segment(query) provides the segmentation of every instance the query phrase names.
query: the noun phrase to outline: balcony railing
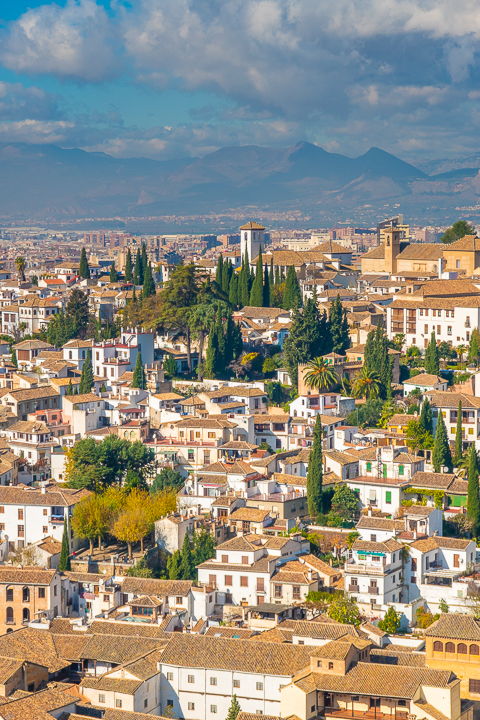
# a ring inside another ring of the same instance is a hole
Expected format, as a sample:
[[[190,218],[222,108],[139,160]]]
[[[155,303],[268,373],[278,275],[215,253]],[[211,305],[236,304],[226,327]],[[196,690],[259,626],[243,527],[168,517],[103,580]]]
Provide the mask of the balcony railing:
[[[378,587],[369,586],[368,589],[368,593],[372,595],[378,595],[379,591]]]

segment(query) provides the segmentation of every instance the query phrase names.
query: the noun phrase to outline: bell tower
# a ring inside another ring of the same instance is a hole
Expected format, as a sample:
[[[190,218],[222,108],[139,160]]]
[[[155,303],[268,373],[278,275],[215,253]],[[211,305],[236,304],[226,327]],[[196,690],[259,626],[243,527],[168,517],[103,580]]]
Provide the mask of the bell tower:
[[[264,248],[264,236],[265,228],[256,222],[252,221],[239,228],[241,240],[241,250],[242,260],[245,256],[246,252],[248,252],[249,263],[250,262],[258,257],[260,247]]]
[[[385,242],[384,240],[385,261],[384,270],[391,274],[397,272],[397,257],[400,252],[400,235],[401,231],[392,225],[391,227],[385,228],[384,232]]]

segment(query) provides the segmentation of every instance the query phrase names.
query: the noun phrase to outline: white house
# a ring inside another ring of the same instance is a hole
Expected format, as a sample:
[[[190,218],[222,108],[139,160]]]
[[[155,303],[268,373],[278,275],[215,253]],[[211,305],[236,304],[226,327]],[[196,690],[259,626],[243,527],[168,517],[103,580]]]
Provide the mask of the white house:
[[[436,391],[446,392],[448,387],[448,381],[438,376],[425,373],[421,373],[418,375],[406,380],[403,382],[404,396],[407,397],[414,391],[420,391],[422,394],[427,392]]]
[[[351,556],[345,563],[345,589],[360,603],[371,605],[384,605],[389,602],[406,602],[402,573],[403,562],[402,555],[403,545],[395,539],[391,539],[384,542],[376,542],[361,540],[357,540],[352,547]]]

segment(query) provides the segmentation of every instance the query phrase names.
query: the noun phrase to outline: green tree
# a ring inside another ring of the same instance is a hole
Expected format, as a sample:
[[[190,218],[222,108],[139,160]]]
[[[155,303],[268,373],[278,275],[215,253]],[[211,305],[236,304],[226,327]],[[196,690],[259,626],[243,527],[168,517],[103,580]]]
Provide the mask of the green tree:
[[[150,492],[154,494],[167,489],[180,489],[184,484],[184,479],[179,472],[165,466],[156,476],[150,488]]]
[[[358,495],[347,485],[339,482],[335,487],[335,489],[332,500],[332,510],[346,522],[350,522],[354,519],[358,505]]]
[[[383,329],[378,325],[375,331],[373,330],[368,334],[364,352],[364,365],[366,377],[369,377],[372,372],[376,373],[380,382],[378,389],[378,397],[385,399],[391,397],[392,371],[393,360],[389,353],[389,348],[388,339]]]
[[[18,280],[21,282],[25,282],[25,273],[26,261],[24,257],[20,256],[15,259],[15,264],[17,269],[18,275]]]
[[[264,273],[263,296],[263,307],[270,307],[271,301],[271,297],[270,286],[271,282],[267,264],[265,262]]]
[[[220,254],[218,260],[216,270],[215,280],[219,286],[222,286],[223,272],[223,256],[224,255]]]
[[[69,531],[69,526],[68,519],[65,519],[63,532],[62,539],[62,544],[58,568],[59,572],[70,571],[71,569],[70,552],[69,543],[69,539],[68,535]]]
[[[164,360],[162,365],[163,369],[167,375],[171,378],[175,377],[177,373],[177,362],[173,355],[168,355],[168,357]]]
[[[342,304],[338,294],[332,305],[330,315],[330,330],[332,341],[332,351],[339,354],[344,355],[346,350],[350,347],[351,342],[348,328],[347,313]]]
[[[316,304],[316,296],[308,299],[303,310],[298,309],[294,311],[293,319],[288,336],[283,344],[285,366],[289,373],[293,385],[298,386],[298,364],[305,364],[317,357],[323,356],[331,351],[331,342],[328,319],[326,313],[320,314]]]
[[[317,415],[314,428],[312,449],[309,458],[307,476],[307,496],[309,515],[315,518],[323,511],[323,499],[322,495],[323,485],[323,469],[322,444],[323,434],[320,415]]]
[[[118,274],[115,267],[115,263],[113,262],[112,262],[110,270],[110,283],[117,283],[118,281]]]
[[[401,624],[400,615],[398,614],[393,606],[390,606],[386,612],[383,620],[379,621],[378,626],[381,630],[391,635],[396,634],[399,629]]]
[[[152,271],[150,263],[147,263],[144,275],[144,282],[143,286],[142,295],[143,299],[145,299],[155,295],[155,283],[154,283]]]
[[[94,377],[93,373],[91,351],[89,347],[86,354],[86,358],[83,364],[82,369],[79,388],[79,394],[85,394],[90,393],[92,388],[94,385]]]
[[[226,720],[236,720],[237,717],[241,710],[240,704],[238,702],[236,694],[234,694],[230,705]]]
[[[476,328],[475,328],[472,334],[469,345],[468,349],[468,353],[467,357],[469,361],[477,362],[480,354],[480,347],[479,334]]]
[[[148,259],[146,248],[146,244],[142,242],[142,248],[141,257],[142,267],[143,279],[145,279],[145,276],[148,264],[149,264]]]
[[[260,247],[256,265],[255,278],[251,289],[250,298],[250,306],[255,307],[262,307],[264,298],[263,277],[263,267],[261,247]]]
[[[69,382],[67,388],[66,395],[68,396],[72,396],[73,394],[73,389],[72,380],[70,377]]]
[[[134,285],[143,285],[143,273],[142,260],[140,252],[140,248],[137,248],[134,271]]]
[[[79,288],[75,287],[72,291],[66,306],[64,335],[67,339],[63,341],[66,342],[73,337],[84,339],[86,335],[89,319],[89,312],[88,295]]]
[[[468,478],[467,501],[467,516],[472,524],[472,535],[477,536],[480,524],[480,511],[479,488],[479,474],[477,453],[476,452],[474,443],[472,443],[469,453]]]
[[[373,369],[369,369],[365,364],[359,373],[357,373],[353,387],[353,393],[354,397],[359,398],[374,399],[379,397],[381,393],[381,380],[379,374]]]
[[[467,235],[475,235],[475,228],[465,220],[459,220],[451,227],[447,229],[440,239],[442,243],[450,244],[462,238]]]
[[[16,351],[15,349],[12,349],[11,357],[11,361],[13,365],[17,368],[18,368],[18,362],[17,358]]]
[[[90,273],[85,247],[82,247],[79,268],[79,277],[85,279],[90,279]]]
[[[462,422],[462,404],[459,400],[457,415],[457,419],[455,441],[455,453],[454,458],[455,464],[456,466],[461,459],[463,454]]]
[[[167,561],[167,570],[169,579],[174,580],[180,579],[180,572],[181,554],[179,550],[178,550],[170,556]]]
[[[283,298],[283,309],[289,310],[301,307],[302,303],[302,294],[295,270],[295,266],[290,265],[288,269]]]
[[[432,331],[430,340],[425,353],[425,371],[427,374],[438,375],[440,370],[439,361],[439,356],[438,349],[436,341],[435,333],[436,332]]]
[[[212,324],[209,335],[206,355],[205,370],[204,374],[206,378],[212,379],[216,377],[217,368],[219,367],[219,359],[220,355],[216,324]]]
[[[248,251],[246,251],[243,263],[242,264],[242,270],[240,274],[239,291],[239,298],[242,306],[248,306],[249,302],[250,294],[250,275],[249,260]]]
[[[429,401],[426,397],[422,404],[421,412],[419,418],[419,423],[423,430],[433,436],[433,426],[432,413],[431,406]]]
[[[441,467],[446,466],[450,473],[453,467],[453,465],[451,453],[445,425],[442,412],[438,411],[438,416],[435,437],[434,446],[432,454],[432,462],[435,472],[441,472]]]
[[[360,613],[355,599],[345,594],[343,595],[335,596],[331,603],[327,614],[334,620],[341,623],[356,626],[360,625]]]
[[[189,534],[186,532],[183,543],[181,554],[181,560],[179,568],[180,579],[185,580],[193,580],[195,577],[195,563],[190,542]]]
[[[326,390],[333,387],[338,381],[338,376],[333,367],[325,362],[323,358],[319,357],[310,361],[307,365],[308,369],[304,376],[304,380],[307,386],[313,389],[320,391],[324,389]]]
[[[145,371],[140,348],[137,354],[135,366],[131,386],[135,388],[145,389],[146,384],[145,375]]]
[[[362,428],[378,426],[381,417],[383,405],[383,401],[379,399],[372,399],[359,406],[346,417],[345,421],[347,425],[357,426]]]
[[[194,551],[193,550],[194,558],[194,564],[197,566],[215,556],[215,542],[211,533],[203,526],[200,531],[195,533],[193,537]]]
[[[129,247],[127,251],[127,252],[125,268],[124,274],[126,282],[131,283],[133,279],[133,273],[132,260],[131,251]]]

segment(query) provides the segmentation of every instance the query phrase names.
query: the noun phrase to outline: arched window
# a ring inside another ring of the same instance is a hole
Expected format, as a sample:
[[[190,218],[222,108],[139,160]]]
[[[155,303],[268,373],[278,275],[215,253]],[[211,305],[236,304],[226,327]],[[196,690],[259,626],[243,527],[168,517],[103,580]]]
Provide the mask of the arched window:
[[[6,610],[6,622],[11,624],[12,623],[14,622],[14,611],[12,607],[7,607]]]
[[[404,475],[404,465],[399,465],[399,475],[402,476]]]
[[[439,641],[435,641],[433,647],[434,651],[437,652],[443,652],[443,643]]]
[[[370,472],[372,468],[372,464],[371,462],[367,462],[366,467],[367,472]]]
[[[22,617],[24,623],[29,622],[30,622],[30,612],[29,608],[23,608],[23,612]]]
[[[478,656],[479,654],[479,646],[476,644],[472,644],[469,649],[471,655],[475,655]]]
[[[24,586],[22,596],[23,594],[22,601],[25,602],[29,602],[30,600],[30,591],[28,587],[25,587]]]
[[[460,654],[467,654],[467,645],[464,643],[459,643],[457,647],[457,652]]]
[[[454,643],[450,642],[447,642],[445,648],[446,652],[453,653],[455,652],[455,647]]]
[[[6,601],[9,602],[13,602],[13,587],[7,587],[6,592]]]
[[[8,628],[6,631],[7,635],[8,633],[12,633],[13,631],[13,629],[12,628]]]

